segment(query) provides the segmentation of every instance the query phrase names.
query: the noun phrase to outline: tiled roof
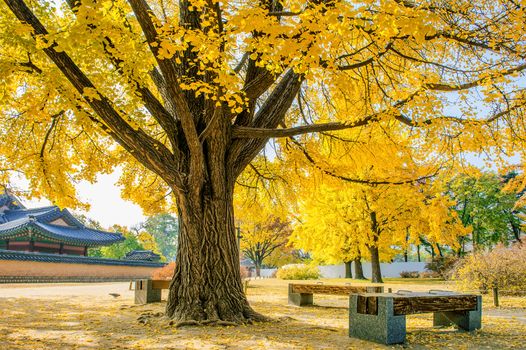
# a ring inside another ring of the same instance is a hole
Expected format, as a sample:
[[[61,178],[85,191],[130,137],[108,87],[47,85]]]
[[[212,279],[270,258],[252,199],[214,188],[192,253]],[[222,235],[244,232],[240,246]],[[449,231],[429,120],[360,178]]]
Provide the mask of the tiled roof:
[[[165,265],[164,263],[160,263],[145,261],[136,261],[112,259],[101,258],[80,256],[52,254],[44,253],[30,252],[14,251],[0,250],[0,262],[3,260],[30,261],[53,263],[67,263],[82,264],[105,265],[132,266],[161,267]]]
[[[125,259],[129,260],[142,261],[157,261],[161,258],[160,257],[159,255],[150,250],[135,250],[126,254]]]
[[[6,206],[11,209],[23,209],[25,208],[18,198],[11,193],[8,189],[4,187],[3,189],[0,189],[0,207]]]
[[[119,233],[112,233],[89,228],[85,226],[80,222],[66,209],[61,210],[55,206],[31,209],[21,209],[7,210],[0,214],[0,239],[7,239],[25,236],[29,234],[41,236],[52,241],[61,242],[76,245],[99,246],[112,244],[124,240],[124,237]],[[60,225],[50,223],[60,219],[69,226]]]

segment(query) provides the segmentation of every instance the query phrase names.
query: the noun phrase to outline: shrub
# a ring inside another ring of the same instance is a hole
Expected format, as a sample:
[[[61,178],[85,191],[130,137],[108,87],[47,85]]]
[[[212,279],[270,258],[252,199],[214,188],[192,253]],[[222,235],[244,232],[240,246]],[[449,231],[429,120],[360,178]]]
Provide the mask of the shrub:
[[[152,274],[152,279],[159,280],[171,280],[173,276],[175,268],[175,262],[171,262],[169,263],[163,267],[155,270]]]
[[[417,271],[404,271],[400,272],[400,277],[403,278],[418,278],[420,277],[420,273]]]
[[[455,268],[452,275],[454,279],[458,282],[461,288],[470,290],[477,289],[484,293],[497,286],[502,294],[517,294],[522,291],[526,290],[526,245],[517,245],[509,248],[502,246],[498,246],[489,252],[483,253],[475,253],[466,257],[460,261]]]
[[[298,280],[317,279],[321,276],[318,267],[310,265],[298,264],[294,264],[290,265],[286,265],[277,270],[276,277],[284,280]]]
[[[245,266],[240,266],[240,272],[241,278],[242,280],[246,279],[250,277],[250,273],[247,267]]]
[[[440,276],[441,275],[436,272],[430,271],[424,271],[419,274],[420,279],[421,278],[439,278]]]
[[[428,270],[434,272],[439,276],[436,277],[448,278],[450,275],[452,270],[458,262],[458,257],[450,255],[443,257],[435,257],[431,262],[426,264],[425,267]]]

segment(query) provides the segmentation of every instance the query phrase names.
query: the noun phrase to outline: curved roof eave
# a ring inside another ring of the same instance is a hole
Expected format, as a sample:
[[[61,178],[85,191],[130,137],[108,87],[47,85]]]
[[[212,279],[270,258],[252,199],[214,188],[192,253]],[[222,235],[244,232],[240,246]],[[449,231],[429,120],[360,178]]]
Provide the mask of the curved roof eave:
[[[85,228],[81,229],[68,229],[68,228],[45,224],[27,219],[21,219],[18,225],[0,231],[0,238],[9,239],[18,237],[22,237],[26,235],[38,235],[50,240],[60,242],[65,242],[69,244],[83,246],[92,246],[90,247],[110,245],[125,240],[122,235],[93,230]],[[96,238],[91,239],[81,236],[84,235],[88,235],[91,234],[95,234]],[[75,233],[81,237],[74,237],[71,233]],[[101,237],[104,235],[109,237]]]

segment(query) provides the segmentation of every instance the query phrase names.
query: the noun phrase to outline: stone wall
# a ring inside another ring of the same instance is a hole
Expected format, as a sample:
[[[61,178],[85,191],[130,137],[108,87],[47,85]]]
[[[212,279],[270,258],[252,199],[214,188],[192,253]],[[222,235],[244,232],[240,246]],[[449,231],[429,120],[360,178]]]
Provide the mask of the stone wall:
[[[160,267],[132,266],[118,266],[106,265],[84,264],[60,263],[55,263],[28,261],[2,260],[0,263],[0,278],[8,276],[19,277],[23,276],[28,277],[86,277],[113,278],[146,278],[150,277],[153,271]]]
[[[404,271],[416,271],[421,272],[425,271],[426,262],[394,262],[392,263],[381,263],[381,271],[382,277],[400,277],[400,273]],[[345,264],[333,265],[319,266],[320,272],[324,278],[345,278]],[[364,276],[367,278],[371,278],[372,273],[371,262],[362,262]],[[352,272],[354,277],[354,262],[352,265]]]
[[[422,272],[426,270],[425,268],[426,262],[396,262],[392,263],[381,263],[381,271],[382,277],[400,277],[400,273],[404,271],[415,271]],[[345,264],[340,265],[331,265],[319,266],[322,278],[345,278]],[[371,278],[371,262],[362,262],[364,274],[366,278]],[[261,269],[261,277],[271,277],[277,269]],[[354,277],[354,262],[351,269]]]
[[[165,265],[163,264],[146,262],[130,261],[84,257],[62,256],[51,254],[4,251],[0,251],[0,283],[27,282],[62,282],[66,281],[77,282],[110,281],[120,281],[134,279],[149,278],[155,270]]]

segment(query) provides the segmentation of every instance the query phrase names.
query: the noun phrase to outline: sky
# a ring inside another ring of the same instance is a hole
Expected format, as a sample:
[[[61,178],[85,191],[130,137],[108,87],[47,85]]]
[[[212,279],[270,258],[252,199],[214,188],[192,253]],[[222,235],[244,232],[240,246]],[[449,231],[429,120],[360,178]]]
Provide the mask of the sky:
[[[146,219],[140,207],[129,201],[123,200],[120,195],[120,189],[115,185],[118,180],[120,175],[120,171],[115,171],[114,173],[107,175],[100,173],[95,184],[91,184],[85,181],[80,182],[76,187],[80,199],[84,202],[90,204],[90,209],[87,213],[77,210],[72,211],[85,214],[90,218],[95,220],[101,223],[103,227],[109,227],[115,224],[131,227]],[[50,201],[44,200],[29,200],[24,198],[20,198],[23,204],[29,208],[51,205]],[[27,182],[20,178],[16,183],[17,187],[23,190],[27,190]]]

